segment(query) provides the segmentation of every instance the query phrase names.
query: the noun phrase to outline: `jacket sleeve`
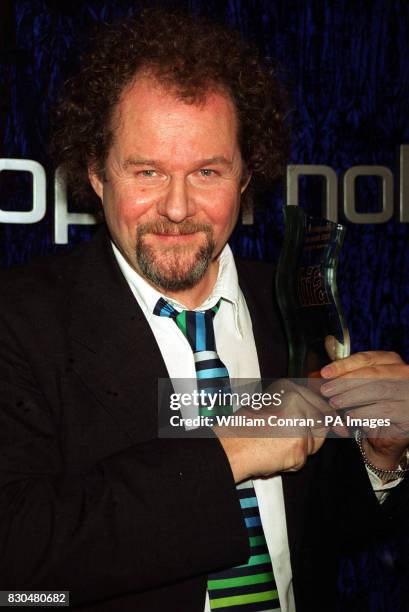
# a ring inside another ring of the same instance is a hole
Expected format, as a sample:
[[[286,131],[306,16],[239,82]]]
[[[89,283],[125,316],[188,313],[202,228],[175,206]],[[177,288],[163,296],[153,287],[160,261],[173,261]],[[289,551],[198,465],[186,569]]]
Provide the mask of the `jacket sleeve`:
[[[86,470],[75,473],[66,469],[64,457],[65,438],[63,410],[59,414],[50,406],[26,356],[21,336],[1,316],[0,323],[0,549],[0,589],[29,589],[70,590],[73,604],[111,597],[116,594],[158,587],[245,561],[249,555],[248,541],[229,465],[218,439],[150,440],[130,446],[99,461]]]

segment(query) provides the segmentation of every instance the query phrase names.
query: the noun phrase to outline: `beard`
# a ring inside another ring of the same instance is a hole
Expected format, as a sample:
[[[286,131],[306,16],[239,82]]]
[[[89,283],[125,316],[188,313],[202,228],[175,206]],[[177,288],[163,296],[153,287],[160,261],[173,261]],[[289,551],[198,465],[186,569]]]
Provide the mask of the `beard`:
[[[142,275],[154,285],[163,290],[178,291],[192,288],[203,278],[210,264],[215,248],[212,226],[205,224],[198,224],[187,220],[180,224],[164,221],[145,224],[137,228],[136,251],[136,259]],[[166,247],[156,248],[145,241],[145,235],[150,234],[183,235],[203,232],[205,239],[202,245],[173,245]]]

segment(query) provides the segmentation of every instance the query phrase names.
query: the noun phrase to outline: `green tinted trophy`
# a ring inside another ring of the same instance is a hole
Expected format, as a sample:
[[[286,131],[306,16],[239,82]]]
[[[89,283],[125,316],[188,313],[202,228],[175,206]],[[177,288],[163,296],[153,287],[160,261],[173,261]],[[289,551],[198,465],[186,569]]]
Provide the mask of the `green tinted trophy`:
[[[336,286],[336,276],[339,252],[344,239],[345,227],[325,219],[307,216],[299,206],[289,205],[284,208],[285,229],[283,246],[277,270],[276,280],[277,298],[283,318],[289,346],[289,369],[288,376],[292,378],[304,378],[319,372],[320,368],[333,360],[348,356],[350,352],[350,344],[349,333],[344,320]]]

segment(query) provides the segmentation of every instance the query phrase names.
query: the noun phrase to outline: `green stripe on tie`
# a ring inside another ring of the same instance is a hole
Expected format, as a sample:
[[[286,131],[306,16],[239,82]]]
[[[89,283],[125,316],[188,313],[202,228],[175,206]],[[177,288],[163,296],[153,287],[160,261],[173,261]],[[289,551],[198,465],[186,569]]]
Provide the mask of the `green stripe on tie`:
[[[251,548],[262,545],[266,545],[266,541],[264,535],[260,535],[258,536],[251,536],[249,537],[250,545]]]
[[[262,554],[251,556],[248,562],[242,565],[236,566],[239,567],[243,567],[267,563],[271,562],[270,557],[268,553],[264,553],[266,554]]]
[[[186,311],[182,311],[177,315],[176,320],[178,326],[181,330],[184,335],[186,336]]]
[[[277,590],[271,590],[266,592],[258,593],[253,593],[245,595],[241,595],[214,599],[211,600],[211,609],[223,608],[236,605],[242,605],[250,603],[256,603],[266,601],[270,601],[274,599],[278,599],[278,595]]]
[[[248,585],[264,583],[273,580],[273,576],[272,572],[266,572],[266,573],[244,576],[240,577],[223,579],[217,580],[208,580],[208,588],[213,589],[223,589],[233,587],[239,587]]]

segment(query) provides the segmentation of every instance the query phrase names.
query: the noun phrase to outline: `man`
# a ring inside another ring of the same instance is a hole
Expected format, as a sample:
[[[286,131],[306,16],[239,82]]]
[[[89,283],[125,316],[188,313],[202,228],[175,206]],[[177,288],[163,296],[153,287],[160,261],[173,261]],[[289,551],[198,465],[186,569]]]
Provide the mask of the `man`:
[[[373,493],[359,449],[353,440],[325,440],[306,428],[299,438],[222,438],[170,440],[158,439],[157,378],[196,378],[192,349],[172,318],[157,316],[154,309],[162,297],[177,311],[217,309],[214,324],[217,354],[233,378],[277,377],[286,375],[286,344],[271,296],[271,273],[267,265],[236,265],[227,243],[239,215],[241,198],[249,186],[275,178],[284,141],[281,102],[272,79],[252,49],[240,42],[235,34],[180,16],[153,11],[136,20],[106,29],[60,107],[57,134],[59,157],[78,194],[88,178],[102,204],[106,227],[91,242],[67,256],[11,275],[3,282],[1,364],[1,588],[71,590],[72,603],[88,610],[200,611],[219,608],[249,610],[333,610],[337,564],[342,545],[361,546],[391,531],[390,523],[404,515],[405,480],[375,487],[392,489],[382,507]],[[208,595],[219,571],[248,563],[249,540],[235,485],[251,481],[254,488],[279,599],[249,601]],[[359,354],[332,366],[327,377],[378,375],[398,378],[407,376],[407,367],[396,354],[378,353]],[[365,443],[366,456],[380,469],[397,468],[408,441],[398,438],[378,445]],[[329,405],[318,395],[304,391],[315,412],[325,412]],[[300,405],[302,391],[292,391],[293,405]],[[335,520],[332,545],[328,547],[328,533]]]

